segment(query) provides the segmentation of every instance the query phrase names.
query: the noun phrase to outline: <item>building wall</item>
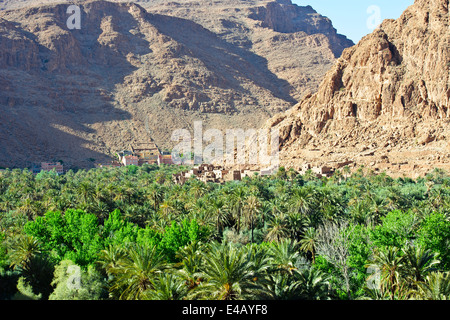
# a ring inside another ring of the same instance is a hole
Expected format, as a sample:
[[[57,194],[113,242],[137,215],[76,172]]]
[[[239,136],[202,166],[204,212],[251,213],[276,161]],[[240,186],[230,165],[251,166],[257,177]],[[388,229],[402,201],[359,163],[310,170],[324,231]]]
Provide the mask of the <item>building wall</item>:
[[[139,160],[137,157],[133,156],[125,156],[123,159],[123,163],[125,166],[134,165],[138,166]]]
[[[64,172],[63,166],[62,164],[58,162],[59,163],[48,163],[45,162],[41,163],[41,170],[44,171],[52,171],[53,169],[59,174],[63,174]]]

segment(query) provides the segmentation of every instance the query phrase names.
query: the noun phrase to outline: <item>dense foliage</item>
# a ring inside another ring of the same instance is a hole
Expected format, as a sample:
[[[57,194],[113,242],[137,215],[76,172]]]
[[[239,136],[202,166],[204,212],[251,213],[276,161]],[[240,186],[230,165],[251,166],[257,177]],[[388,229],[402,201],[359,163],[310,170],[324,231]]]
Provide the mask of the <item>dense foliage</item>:
[[[450,299],[450,251],[449,246],[450,224],[450,177],[440,169],[416,180],[405,178],[394,179],[384,174],[375,175],[362,168],[355,173],[337,172],[330,178],[318,178],[310,172],[302,176],[291,170],[281,169],[271,176],[247,178],[223,184],[205,184],[193,178],[182,186],[172,183],[171,175],[184,168],[176,166],[145,166],[139,167],[106,168],[69,172],[61,176],[43,172],[35,176],[26,170],[7,170],[0,173],[0,299],[344,299]]]

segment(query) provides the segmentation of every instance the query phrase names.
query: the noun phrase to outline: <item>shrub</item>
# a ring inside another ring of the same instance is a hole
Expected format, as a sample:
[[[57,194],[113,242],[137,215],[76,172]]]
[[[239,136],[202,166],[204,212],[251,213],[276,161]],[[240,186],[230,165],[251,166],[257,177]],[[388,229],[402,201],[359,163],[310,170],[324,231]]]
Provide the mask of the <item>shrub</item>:
[[[412,211],[404,212],[400,210],[394,210],[387,214],[385,217],[381,218],[382,223],[374,228],[371,233],[371,239],[375,246],[393,246],[401,248],[409,241],[413,240],[416,236],[415,232],[418,226],[419,220],[417,216]]]

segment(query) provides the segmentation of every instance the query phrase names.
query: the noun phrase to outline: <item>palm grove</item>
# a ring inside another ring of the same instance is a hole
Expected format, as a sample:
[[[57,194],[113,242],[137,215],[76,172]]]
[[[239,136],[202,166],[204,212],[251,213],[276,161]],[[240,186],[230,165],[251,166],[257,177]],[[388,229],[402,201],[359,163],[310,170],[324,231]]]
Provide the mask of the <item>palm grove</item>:
[[[394,179],[384,174],[376,175],[363,168],[351,174],[348,170],[338,171],[330,178],[318,178],[310,172],[304,175],[282,168],[273,176],[257,176],[223,184],[208,184],[192,179],[183,185],[173,184],[171,174],[186,168],[174,166],[145,166],[70,171],[64,175],[43,172],[35,176],[26,170],[6,170],[0,174],[0,299],[7,299],[328,299],[450,299],[450,254],[448,242],[450,231],[450,178],[444,171],[436,170],[424,177],[414,180],[407,178]]]

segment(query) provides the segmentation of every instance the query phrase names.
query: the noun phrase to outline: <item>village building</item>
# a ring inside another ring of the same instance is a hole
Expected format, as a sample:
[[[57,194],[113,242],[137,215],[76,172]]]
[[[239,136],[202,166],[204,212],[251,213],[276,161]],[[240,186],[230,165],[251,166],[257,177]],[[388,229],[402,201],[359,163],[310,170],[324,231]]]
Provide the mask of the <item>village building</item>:
[[[250,177],[251,178],[255,176],[255,173],[261,174],[261,172],[260,171],[250,170],[242,170],[241,173],[241,178],[248,177]]]
[[[215,174],[216,178],[220,180],[223,179],[223,174],[224,170],[218,169],[214,169],[213,172]]]
[[[96,164],[96,167],[101,168],[113,168],[122,166],[122,163],[118,161],[112,161],[108,164]]]
[[[172,157],[172,155],[170,154],[160,154],[158,158],[158,165],[165,164],[173,164]]]
[[[260,173],[260,171],[251,170],[247,169],[236,170],[226,169],[220,166],[216,166],[212,164],[202,164],[198,166],[187,171],[185,171],[173,175],[173,182],[177,184],[183,184],[189,179],[193,177],[203,182],[223,183],[227,181],[239,181],[246,177],[253,177],[256,173]]]
[[[299,171],[300,174],[304,175],[307,171],[311,169],[311,165],[309,164],[303,164]]]
[[[122,158],[122,164],[125,166],[133,165],[138,166],[139,164],[139,158],[136,156],[131,155],[127,155]]]
[[[39,164],[33,164],[31,168],[32,175],[33,174],[35,175],[41,172],[41,165]]]
[[[167,153],[161,153],[157,146],[154,142],[147,143],[139,143],[134,145],[130,145],[130,150],[132,151],[124,150],[116,153],[120,164],[124,166],[131,165],[141,166],[145,164],[151,165],[174,164],[172,159],[172,155]]]
[[[148,164],[150,165],[154,164],[158,164],[159,160],[160,152],[158,148],[154,142],[150,142],[146,143],[139,143],[134,146],[132,144],[130,147],[134,156],[138,157],[138,165],[141,166],[144,164]]]
[[[276,166],[273,166],[266,168],[260,170],[260,173],[262,176],[267,175],[271,175],[277,172],[279,168],[278,165],[274,165]]]
[[[41,162],[39,173],[41,171],[51,172],[49,171],[55,170],[57,174],[59,174],[60,175],[64,173],[64,169],[62,163],[60,162]],[[38,169],[37,168],[33,168],[33,172],[36,172],[34,171]]]
[[[304,175],[310,170],[313,173],[318,177],[328,177],[332,176],[335,170],[335,169],[329,166],[311,166],[311,164],[305,164],[299,169],[299,174]]]
[[[328,177],[332,175],[334,171],[331,167],[325,166],[321,166],[323,167],[315,167],[311,168],[312,172],[319,176],[320,178],[320,176],[324,177]]]
[[[226,181],[240,181],[241,179],[241,174],[240,170],[224,170],[223,175],[223,180]]]

